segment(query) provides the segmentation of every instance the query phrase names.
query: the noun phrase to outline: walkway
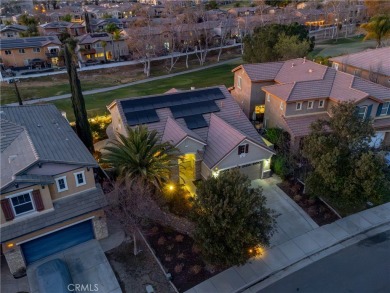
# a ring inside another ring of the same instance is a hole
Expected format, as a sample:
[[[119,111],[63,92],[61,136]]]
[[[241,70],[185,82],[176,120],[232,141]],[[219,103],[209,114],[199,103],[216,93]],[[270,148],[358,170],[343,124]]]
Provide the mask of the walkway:
[[[201,283],[187,291],[187,293],[201,293],[256,292],[285,276],[322,258],[340,250],[361,240],[370,237],[382,229],[389,229],[390,219],[390,202],[386,204],[369,209],[339,220],[333,223],[316,228],[301,235],[285,241],[280,241],[278,245],[266,249],[262,255],[239,267],[235,266]],[[300,219],[296,219],[291,222],[293,226]]]

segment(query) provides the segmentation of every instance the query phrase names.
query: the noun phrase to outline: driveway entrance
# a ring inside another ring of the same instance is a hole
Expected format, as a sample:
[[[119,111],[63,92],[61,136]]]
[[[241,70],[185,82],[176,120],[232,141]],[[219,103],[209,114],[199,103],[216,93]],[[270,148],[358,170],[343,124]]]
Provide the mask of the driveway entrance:
[[[88,241],[35,262],[27,267],[27,274],[31,293],[38,293],[37,281],[35,271],[38,266],[52,259],[61,259],[66,263],[69,269],[74,285],[83,285],[83,288],[98,288],[98,293],[118,293],[122,292],[118,282],[112,269],[97,239]]]

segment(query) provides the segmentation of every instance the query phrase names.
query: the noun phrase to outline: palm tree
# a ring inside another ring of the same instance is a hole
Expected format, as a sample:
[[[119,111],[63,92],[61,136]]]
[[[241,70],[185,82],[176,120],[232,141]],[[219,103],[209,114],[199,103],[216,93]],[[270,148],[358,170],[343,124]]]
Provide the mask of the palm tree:
[[[364,40],[375,39],[377,43],[377,47],[381,47],[383,39],[389,37],[390,35],[390,16],[388,15],[379,15],[372,18],[371,18],[369,22],[361,25],[361,29],[362,27],[367,33],[364,39]]]
[[[104,62],[107,63],[106,49],[107,43],[106,41],[101,41],[101,46],[103,47],[104,57]]]
[[[169,180],[172,167],[178,164],[179,152],[174,146],[167,142],[161,144],[156,130],[148,131],[148,128],[144,126],[138,126],[134,128],[127,127],[127,135],[118,134],[118,138],[112,141],[111,145],[104,148],[102,162],[107,163],[116,169],[120,178],[124,180],[131,179],[137,179],[139,178],[148,184],[152,184],[159,189]]]

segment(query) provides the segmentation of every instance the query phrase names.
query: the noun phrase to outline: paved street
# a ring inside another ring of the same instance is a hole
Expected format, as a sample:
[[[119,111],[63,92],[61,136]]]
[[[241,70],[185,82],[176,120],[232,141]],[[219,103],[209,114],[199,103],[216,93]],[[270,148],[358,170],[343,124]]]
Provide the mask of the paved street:
[[[316,262],[288,276],[266,288],[258,291],[260,293],[270,293],[307,292],[326,293],[330,292],[334,293],[343,292],[390,292],[390,231],[388,231],[369,238]]]

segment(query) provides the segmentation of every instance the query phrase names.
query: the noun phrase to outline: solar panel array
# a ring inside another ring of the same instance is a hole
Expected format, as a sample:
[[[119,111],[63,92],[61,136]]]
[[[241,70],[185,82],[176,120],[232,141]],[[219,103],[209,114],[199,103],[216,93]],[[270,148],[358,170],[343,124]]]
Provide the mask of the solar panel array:
[[[55,42],[59,42],[58,38],[53,36],[47,36],[43,37],[32,37],[28,38],[10,39],[0,39],[0,46],[2,50],[7,49],[29,48],[34,47],[41,47],[42,45],[43,44],[51,41]]]
[[[175,93],[168,95],[153,96],[151,97],[132,100],[121,101],[122,108],[128,123],[131,126],[155,122],[160,121],[155,109],[170,108],[171,111],[175,119],[180,118],[184,118],[188,128],[193,129],[200,128],[208,126],[202,114],[221,111],[217,105],[216,106],[215,100],[224,99],[225,97],[219,88],[208,89],[181,93]]]

